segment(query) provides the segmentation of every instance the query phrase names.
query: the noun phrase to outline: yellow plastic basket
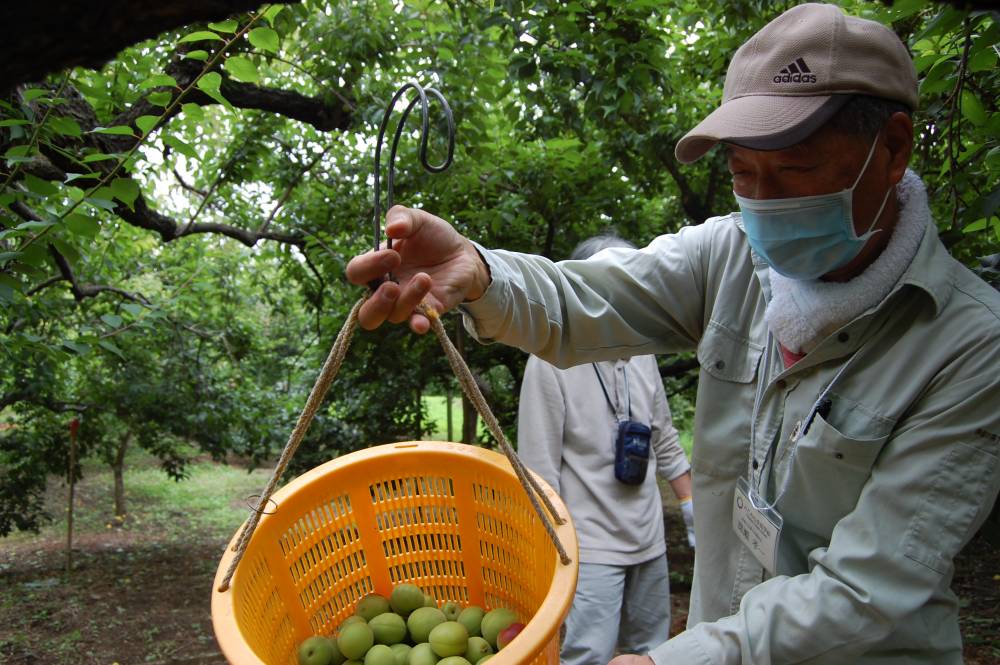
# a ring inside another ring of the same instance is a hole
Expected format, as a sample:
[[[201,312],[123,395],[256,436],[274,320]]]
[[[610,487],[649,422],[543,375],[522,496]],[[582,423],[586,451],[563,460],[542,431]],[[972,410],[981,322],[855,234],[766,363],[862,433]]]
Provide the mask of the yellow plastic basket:
[[[499,453],[459,443],[422,441],[383,445],[345,455],[303,474],[275,493],[268,513],[262,517],[227,591],[218,591],[234,553],[235,536],[218,567],[212,601],[213,626],[224,656],[233,664],[295,665],[297,644],[312,634],[329,634],[352,613],[360,597],[373,592],[388,596],[395,583],[413,582],[441,603],[449,600],[490,608],[502,606],[512,609],[526,625],[518,637],[491,659],[491,665],[559,664],[559,628],[572,603],[578,574],[577,541],[567,508],[549,486],[538,481],[566,523],[555,529],[572,562],[564,566],[507,459]]]

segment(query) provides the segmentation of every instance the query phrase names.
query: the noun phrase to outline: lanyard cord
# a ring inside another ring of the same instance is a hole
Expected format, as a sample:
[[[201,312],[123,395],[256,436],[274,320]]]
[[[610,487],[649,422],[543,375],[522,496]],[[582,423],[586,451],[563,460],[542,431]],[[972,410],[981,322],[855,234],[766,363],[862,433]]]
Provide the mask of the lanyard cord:
[[[758,373],[759,377],[756,390],[751,422],[750,457],[748,461],[748,475],[755,486],[759,484],[759,480],[755,482],[755,478],[752,467],[752,462],[755,458],[756,442],[756,423],[765,386],[769,383],[771,370],[772,360],[771,356],[773,344],[773,334],[769,331],[763,359],[763,366]]]
[[[605,397],[615,417],[618,418],[618,413],[614,405],[610,399],[609,394],[604,383],[596,363],[591,363],[600,384]],[[627,375],[627,367],[623,367],[623,372],[626,398],[627,412],[628,419],[631,420],[630,396]]]

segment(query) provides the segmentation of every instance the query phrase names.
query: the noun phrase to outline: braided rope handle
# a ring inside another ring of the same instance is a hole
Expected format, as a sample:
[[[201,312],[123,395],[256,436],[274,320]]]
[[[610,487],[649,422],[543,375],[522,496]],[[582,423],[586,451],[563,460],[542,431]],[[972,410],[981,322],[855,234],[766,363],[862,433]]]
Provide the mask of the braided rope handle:
[[[342,364],[356,328],[361,305],[369,298],[367,294],[356,302],[336,339],[266,486],[260,495],[256,508],[244,524],[232,549],[235,554],[217,591],[223,592],[229,589],[233,575],[242,559],[267,504],[277,485],[313,420]],[[565,524],[565,519],[560,516],[551,502],[517,456],[507,439],[477,385],[468,366],[448,337],[438,314],[431,308],[421,304],[419,308],[428,318],[463,389],[498,442],[517,475],[545,529],[557,550],[564,566],[571,561],[545,512],[539,504],[536,495],[542,499],[545,507],[557,524]]]

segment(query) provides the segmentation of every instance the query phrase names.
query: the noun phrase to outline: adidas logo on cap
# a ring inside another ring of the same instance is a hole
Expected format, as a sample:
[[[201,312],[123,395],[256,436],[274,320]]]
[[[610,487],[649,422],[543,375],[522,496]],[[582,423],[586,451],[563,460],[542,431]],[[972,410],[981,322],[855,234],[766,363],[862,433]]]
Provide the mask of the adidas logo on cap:
[[[776,75],[772,79],[774,83],[802,82],[803,83],[815,83],[817,79],[816,75],[812,73],[801,56],[785,67]]]

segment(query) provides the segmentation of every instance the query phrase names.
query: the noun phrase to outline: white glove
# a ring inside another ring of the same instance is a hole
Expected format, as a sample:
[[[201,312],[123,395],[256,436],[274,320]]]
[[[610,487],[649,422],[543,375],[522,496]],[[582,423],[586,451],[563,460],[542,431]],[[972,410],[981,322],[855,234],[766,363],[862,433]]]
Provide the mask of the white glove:
[[[689,546],[693,549],[695,548],[694,519],[692,497],[688,497],[680,501],[680,506],[683,518],[686,528]]]

